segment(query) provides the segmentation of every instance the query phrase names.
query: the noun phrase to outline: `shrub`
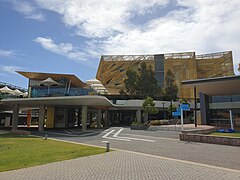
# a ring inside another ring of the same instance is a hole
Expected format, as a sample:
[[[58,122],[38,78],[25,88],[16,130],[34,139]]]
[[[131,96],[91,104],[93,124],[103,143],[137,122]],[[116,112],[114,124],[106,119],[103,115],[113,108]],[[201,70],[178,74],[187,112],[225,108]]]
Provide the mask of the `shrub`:
[[[131,126],[133,126],[136,125],[134,126],[139,125],[147,125],[144,123],[137,122],[133,122],[132,121]]]
[[[148,124],[144,123],[134,122],[132,122],[130,127],[131,129],[140,130],[144,130],[148,128],[149,127]]]
[[[97,127],[97,123],[95,122],[94,122],[90,124],[90,128],[96,128]]]
[[[154,126],[155,125],[168,125],[169,124],[168,120],[152,120],[152,122],[151,120],[149,124]]]

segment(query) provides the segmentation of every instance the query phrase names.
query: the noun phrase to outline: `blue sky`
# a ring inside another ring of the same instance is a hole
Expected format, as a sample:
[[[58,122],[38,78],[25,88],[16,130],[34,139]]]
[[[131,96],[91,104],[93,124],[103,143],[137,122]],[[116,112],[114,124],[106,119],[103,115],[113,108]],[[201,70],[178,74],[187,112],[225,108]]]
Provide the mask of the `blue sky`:
[[[172,52],[195,51],[199,54],[231,50],[233,51],[235,72],[238,73],[237,70],[240,59],[240,18],[240,0],[231,1],[225,0],[142,0],[118,0],[114,1],[104,0],[67,0],[33,0],[29,1],[21,0],[0,0],[0,77],[0,81],[11,83],[20,86],[27,87],[27,79],[15,73],[16,70],[40,72],[69,73],[77,75],[80,79],[85,80],[95,77],[100,57],[103,54],[155,54]]]

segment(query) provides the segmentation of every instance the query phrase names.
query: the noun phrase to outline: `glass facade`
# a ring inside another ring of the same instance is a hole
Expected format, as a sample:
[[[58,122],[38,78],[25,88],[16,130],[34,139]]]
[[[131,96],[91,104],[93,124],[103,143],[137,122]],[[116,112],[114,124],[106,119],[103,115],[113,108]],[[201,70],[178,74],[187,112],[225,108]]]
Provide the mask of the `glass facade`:
[[[210,99],[210,103],[214,103],[227,102],[240,102],[240,95],[234,95],[230,96],[211,96]]]
[[[52,87],[48,88],[47,86],[42,86],[37,87],[32,87],[31,90],[31,97],[47,97],[52,96],[50,97],[67,96],[76,96],[89,95],[90,92],[94,92],[93,91],[92,89],[80,88],[76,88],[74,87],[69,89],[69,91],[65,88],[56,87]]]
[[[155,67],[155,77],[159,86],[162,87],[164,86],[164,77],[165,79],[164,74],[164,54],[159,54],[161,55],[154,55]]]
[[[209,101],[208,103],[209,107],[207,111],[207,124],[214,125],[229,126],[230,124],[230,109],[232,114],[234,125],[236,127],[240,127],[240,95],[232,95],[230,96],[209,96]]]

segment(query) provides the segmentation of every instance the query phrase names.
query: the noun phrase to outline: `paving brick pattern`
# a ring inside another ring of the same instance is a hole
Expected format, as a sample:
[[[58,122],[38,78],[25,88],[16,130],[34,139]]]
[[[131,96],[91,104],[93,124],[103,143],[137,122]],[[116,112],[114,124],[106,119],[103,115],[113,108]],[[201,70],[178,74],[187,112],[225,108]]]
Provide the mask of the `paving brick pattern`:
[[[116,180],[135,179],[139,180],[154,179],[165,179],[169,180],[173,179],[176,180],[181,179],[188,180],[204,180],[208,179],[213,180],[240,180],[240,171],[236,172],[197,165],[193,165],[188,163],[156,158],[143,155],[119,151],[113,151],[113,152],[70,160],[43,165],[34,167],[11,171],[0,173],[0,179],[3,180],[33,180],[44,180],[57,179],[59,180],[66,179],[97,180],[95,179],[109,180],[107,179]]]

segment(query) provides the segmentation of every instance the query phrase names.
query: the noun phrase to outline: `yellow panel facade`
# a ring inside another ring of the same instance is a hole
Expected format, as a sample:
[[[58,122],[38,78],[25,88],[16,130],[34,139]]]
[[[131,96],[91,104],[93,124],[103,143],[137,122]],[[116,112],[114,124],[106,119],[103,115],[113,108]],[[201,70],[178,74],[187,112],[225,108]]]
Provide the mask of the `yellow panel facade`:
[[[47,110],[46,127],[47,128],[53,128],[54,126],[54,107],[48,107]]]
[[[105,61],[102,56],[100,63],[97,74],[96,78],[101,81],[102,84],[106,87],[107,91],[111,94],[119,94],[119,92],[122,88],[124,91],[124,81],[126,77],[126,73],[127,69],[131,68],[137,72],[140,67],[140,62],[144,62],[148,65],[146,66],[150,65],[154,67],[154,61],[152,60],[125,60],[119,61],[111,60]]]
[[[224,52],[208,54],[200,55],[196,57],[197,66],[197,70],[198,78],[200,79],[205,78],[209,78],[225,76],[230,76],[235,75],[234,73],[232,56],[232,52],[230,51],[228,52]]]
[[[188,56],[180,58],[166,58],[165,56],[164,63],[164,77],[166,77],[168,69],[172,70],[171,71],[174,75],[176,84],[179,90],[178,95],[179,98],[186,98],[193,97],[193,93],[192,89],[187,88],[183,88],[181,82],[184,80],[197,79],[196,63],[195,54],[196,53],[188,53]]]
[[[217,77],[234,75],[232,55],[231,51],[226,52],[216,53],[195,56],[195,52],[177,53],[158,55],[116,55],[102,56],[100,62],[96,78],[101,81],[106,88],[110,94],[119,94],[119,92],[122,88],[124,91],[124,80],[126,77],[126,72],[128,68],[138,71],[140,66],[141,62],[145,62],[147,65],[151,65],[155,72],[155,64],[161,65],[163,64],[163,69],[164,73],[154,73],[158,76],[165,76],[161,79],[165,79],[168,69],[170,69],[174,75],[176,84],[177,84],[179,90],[178,97],[181,98],[194,98],[193,89],[185,88],[182,87],[181,82],[185,80],[189,80],[205,78]],[[161,61],[161,57],[163,57],[163,63],[159,61]],[[160,56],[160,60],[156,59]]]

